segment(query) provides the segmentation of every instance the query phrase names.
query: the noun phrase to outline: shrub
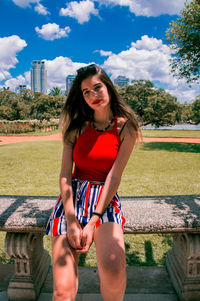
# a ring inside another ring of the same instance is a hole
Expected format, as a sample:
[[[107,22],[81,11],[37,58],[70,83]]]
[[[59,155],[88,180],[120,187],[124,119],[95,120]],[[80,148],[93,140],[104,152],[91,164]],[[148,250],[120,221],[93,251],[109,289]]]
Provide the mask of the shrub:
[[[48,121],[44,119],[45,120],[16,120],[12,121],[4,120],[0,120],[0,133],[3,134],[17,134],[34,132],[39,131],[50,131],[58,129],[58,119],[52,119]]]

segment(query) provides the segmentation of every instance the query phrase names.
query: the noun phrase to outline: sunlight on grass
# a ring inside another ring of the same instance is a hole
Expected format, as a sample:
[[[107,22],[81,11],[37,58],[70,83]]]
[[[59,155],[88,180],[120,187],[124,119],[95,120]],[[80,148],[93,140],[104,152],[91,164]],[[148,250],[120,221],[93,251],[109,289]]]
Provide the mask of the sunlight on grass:
[[[162,137],[183,138],[200,138],[200,131],[198,130],[142,130],[142,135],[145,137]]]
[[[120,196],[158,195],[195,194],[199,192],[200,180],[200,144],[170,143],[163,143],[153,142],[144,144],[134,150],[125,169],[118,192]],[[1,146],[0,151],[1,160],[0,165],[1,174],[0,177],[0,194],[27,195],[58,195],[59,191],[59,184],[58,182],[62,149],[62,143],[59,141],[44,141],[40,142],[19,143]]]

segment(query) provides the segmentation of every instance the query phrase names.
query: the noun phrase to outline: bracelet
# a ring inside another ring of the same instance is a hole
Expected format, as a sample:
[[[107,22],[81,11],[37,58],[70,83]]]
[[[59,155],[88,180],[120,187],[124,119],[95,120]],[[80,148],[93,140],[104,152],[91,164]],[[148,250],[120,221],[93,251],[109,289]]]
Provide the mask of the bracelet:
[[[93,212],[92,215],[96,215],[101,218],[103,215],[103,214],[97,212]]]

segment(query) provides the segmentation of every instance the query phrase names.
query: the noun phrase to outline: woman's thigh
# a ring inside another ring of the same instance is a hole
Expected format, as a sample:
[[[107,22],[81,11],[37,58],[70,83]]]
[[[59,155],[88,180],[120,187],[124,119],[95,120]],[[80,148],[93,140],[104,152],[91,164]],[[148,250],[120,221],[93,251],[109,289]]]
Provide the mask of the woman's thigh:
[[[78,262],[79,256],[70,246],[68,242],[67,237],[66,235],[61,235],[53,237],[52,238],[52,257],[53,271],[54,289],[59,290],[72,290],[76,291],[77,290],[78,282]]]
[[[126,265],[125,254],[124,238],[123,233],[121,226],[116,223],[111,222],[107,222],[96,229],[94,235],[94,239],[96,247],[97,260],[100,277],[105,273],[108,275],[116,275],[116,272],[119,276],[121,275],[125,276]]]

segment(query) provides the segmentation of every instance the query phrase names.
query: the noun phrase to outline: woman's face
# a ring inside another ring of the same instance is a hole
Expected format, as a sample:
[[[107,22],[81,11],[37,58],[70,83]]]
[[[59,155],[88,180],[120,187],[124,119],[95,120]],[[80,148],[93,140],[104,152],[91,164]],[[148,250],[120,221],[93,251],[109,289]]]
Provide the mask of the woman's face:
[[[81,89],[83,94],[83,96],[87,104],[94,110],[101,110],[106,108],[110,108],[110,96],[108,92],[107,86],[100,80],[98,74],[91,76],[82,81],[81,85]]]

